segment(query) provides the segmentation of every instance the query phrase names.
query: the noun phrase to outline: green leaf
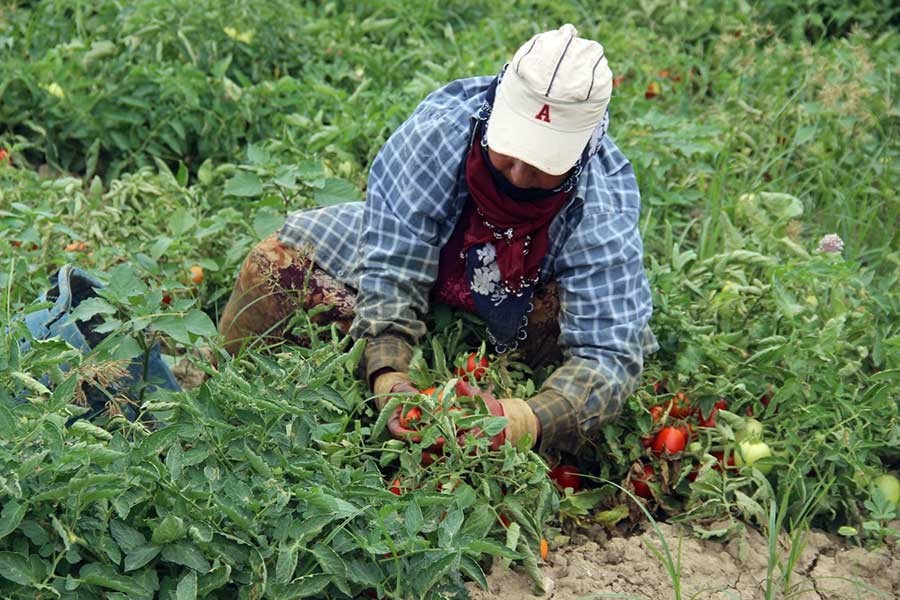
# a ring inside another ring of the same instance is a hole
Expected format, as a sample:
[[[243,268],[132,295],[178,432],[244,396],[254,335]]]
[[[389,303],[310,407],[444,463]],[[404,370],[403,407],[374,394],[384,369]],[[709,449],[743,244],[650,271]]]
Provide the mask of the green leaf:
[[[284,223],[284,216],[273,210],[266,208],[262,208],[254,215],[253,222],[253,227],[254,231],[259,238],[264,238],[279,230]]]
[[[114,519],[110,521],[110,531],[111,535],[123,552],[127,553],[140,546],[146,545],[147,541],[143,534],[118,520]]]
[[[172,479],[175,480],[180,479],[183,466],[184,458],[184,453],[180,443],[173,443],[166,453],[165,464]]]
[[[125,572],[132,571],[141,568],[152,560],[160,553],[161,547],[156,545],[144,545],[133,549],[127,553],[124,563],[124,568]]]
[[[154,544],[161,545],[175,541],[183,537],[186,531],[186,527],[182,518],[169,513],[154,530],[150,541]]]
[[[288,583],[292,578],[297,565],[298,553],[298,549],[296,543],[284,545],[279,549],[277,560],[274,579],[275,583]]]
[[[104,299],[97,297],[92,297],[81,301],[75,309],[71,311],[69,317],[72,322],[83,321],[87,321],[98,314],[111,315],[116,313],[116,308]]]
[[[480,554],[485,554],[515,560],[522,558],[521,554],[505,546],[496,543],[487,539],[475,540],[468,543],[465,548],[468,551]]]
[[[616,524],[629,516],[629,508],[625,503],[608,510],[599,512],[594,515],[594,520],[597,522],[609,527],[616,525]]]
[[[183,315],[177,314],[169,314],[161,316],[153,321],[153,328],[171,337],[176,341],[185,345],[191,345],[195,342],[192,336],[212,337],[217,334],[215,326],[207,315],[199,309],[193,309]]]
[[[316,558],[325,573],[338,576],[343,578],[347,578],[347,568],[342,558],[329,545],[319,542],[312,547],[312,553]]]
[[[195,600],[197,597],[198,577],[196,571],[188,571],[180,580],[177,586],[175,596],[177,600]]]
[[[460,562],[460,570],[467,576],[478,584],[481,589],[486,590],[488,589],[488,585],[485,574],[478,562],[468,555],[462,555]]]
[[[508,423],[508,419],[505,417],[488,417],[481,421],[481,430],[483,435],[489,438],[495,436],[505,429]]]
[[[321,573],[317,573],[298,578],[287,584],[276,584],[272,586],[272,593],[271,597],[287,600],[291,600],[299,598],[320,597],[320,593],[332,582],[333,576]]]
[[[448,511],[438,531],[438,538],[440,547],[447,547],[451,545],[457,534],[462,524],[464,518],[463,511],[458,508]]]
[[[193,309],[184,316],[185,326],[188,332],[201,336],[208,337],[212,337],[217,334],[217,330],[212,321],[206,313],[198,309]]]
[[[175,424],[156,431],[143,440],[140,446],[140,453],[148,457],[157,455],[168,447],[179,438],[188,439],[194,438],[197,434],[196,427],[186,424]]]
[[[178,542],[164,547],[161,554],[163,560],[188,567],[202,574],[210,571],[211,566],[207,559],[203,554],[193,543],[187,542]]]
[[[360,200],[360,194],[358,189],[352,184],[346,180],[335,178],[330,178],[325,180],[323,187],[315,192],[313,199],[318,206],[327,206]]]
[[[31,585],[30,570],[26,557],[18,553],[8,552],[0,552],[0,576],[20,585],[27,586]]]
[[[99,294],[111,302],[131,305],[133,301],[143,300],[147,293],[147,287],[137,274],[132,266],[127,263],[121,263],[109,270],[108,275],[109,282],[107,286],[98,290]]]
[[[223,194],[228,195],[242,197],[252,197],[260,195],[263,189],[260,179],[256,174],[244,171],[240,171],[227,181],[224,187]]]
[[[471,510],[461,530],[460,536],[467,539],[479,540],[486,537],[497,518],[493,511],[487,503],[480,503]]]
[[[411,537],[415,537],[421,530],[424,524],[423,514],[417,502],[413,499],[408,506],[405,515],[405,526],[407,534]]]
[[[198,580],[198,596],[202,598],[208,596],[211,592],[223,587],[229,583],[232,567],[228,564],[221,564],[207,574],[200,576]]]
[[[172,234],[177,237],[185,236],[196,225],[197,220],[186,208],[180,207],[174,210],[168,222],[169,228]],[[151,255],[158,259],[168,248],[172,241],[170,238],[162,238],[153,248]]]
[[[131,598],[151,598],[154,591],[146,581],[138,576],[125,576],[118,573],[114,567],[97,563],[90,563],[81,568],[79,577],[84,584],[98,586],[127,594]]]
[[[27,511],[27,505],[18,503],[14,498],[6,502],[3,507],[2,512],[0,512],[0,540],[18,528]]]
[[[415,589],[418,597],[428,597],[428,593],[434,585],[450,571],[458,561],[461,555],[453,551],[443,551],[444,556],[440,558],[433,558],[442,554],[437,552],[429,552],[426,558],[425,567],[417,575],[415,579]]]

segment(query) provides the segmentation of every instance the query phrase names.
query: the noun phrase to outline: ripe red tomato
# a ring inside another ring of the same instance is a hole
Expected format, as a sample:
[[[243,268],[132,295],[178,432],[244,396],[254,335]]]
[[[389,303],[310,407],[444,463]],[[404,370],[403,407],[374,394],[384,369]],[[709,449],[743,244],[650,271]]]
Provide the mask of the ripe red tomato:
[[[662,380],[656,380],[653,385],[653,390],[654,394],[660,395],[668,392],[666,382]]]
[[[464,381],[468,381],[468,374],[471,374],[475,381],[480,381],[484,376],[486,372],[486,369],[490,364],[486,357],[481,357],[479,360],[476,353],[470,353],[467,359],[465,369],[461,367],[457,367],[455,372],[457,376]]]
[[[700,427],[715,427],[716,421],[716,413],[720,410],[727,409],[727,404],[724,399],[721,399],[715,403],[708,417],[704,418],[701,412],[698,415],[698,423]]]
[[[678,391],[670,402],[669,414],[675,418],[684,418],[689,417],[693,410],[690,401],[684,393]]]
[[[408,429],[410,428],[410,424],[414,423],[420,420],[422,415],[421,409],[418,407],[412,407],[404,414],[401,410],[400,419],[399,419],[401,427]]]
[[[647,499],[652,499],[653,495],[647,482],[652,479],[655,473],[653,467],[648,464],[643,466],[643,478],[636,478],[632,479],[632,482],[636,496]]]
[[[650,408],[649,411],[653,422],[655,423],[659,422],[665,413],[665,407],[657,405]]]
[[[502,525],[504,528],[508,528],[511,522],[509,518],[505,515],[501,513],[499,516],[499,520]]]
[[[389,491],[397,496],[401,496],[400,480],[398,477],[391,482],[389,489]]]
[[[572,488],[573,492],[577,492],[581,489],[580,474],[578,468],[572,465],[559,465],[549,472],[550,477],[561,489]]]
[[[665,454],[675,454],[681,452],[685,447],[687,440],[685,433],[680,429],[673,427],[663,427],[657,434],[653,442],[653,452],[658,455]]]

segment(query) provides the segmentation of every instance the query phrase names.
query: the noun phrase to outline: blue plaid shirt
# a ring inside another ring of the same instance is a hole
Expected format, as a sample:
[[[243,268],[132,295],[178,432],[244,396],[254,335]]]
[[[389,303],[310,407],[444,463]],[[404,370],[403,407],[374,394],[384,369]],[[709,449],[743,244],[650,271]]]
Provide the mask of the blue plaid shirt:
[[[342,282],[358,290],[356,316],[350,331],[353,338],[367,337],[366,374],[385,368],[407,372],[412,350],[426,332],[422,317],[428,310],[430,289],[436,280],[440,251],[451,235],[468,197],[464,168],[476,121],[486,117],[482,107],[491,76],[456,80],[430,94],[388,140],[375,159],[369,175],[366,201],[298,212],[290,215],[279,236],[284,243],[314,245],[316,264]],[[642,260],[643,249],[639,229],[640,195],[631,165],[607,135],[600,149],[582,173],[577,188],[549,229],[550,247],[541,267],[541,284],[553,280],[559,285],[561,345],[565,360],[528,402],[542,423],[541,449],[556,448],[573,452],[598,434],[600,426],[618,414],[625,399],[638,386],[645,354],[657,348],[648,324],[653,307]]]

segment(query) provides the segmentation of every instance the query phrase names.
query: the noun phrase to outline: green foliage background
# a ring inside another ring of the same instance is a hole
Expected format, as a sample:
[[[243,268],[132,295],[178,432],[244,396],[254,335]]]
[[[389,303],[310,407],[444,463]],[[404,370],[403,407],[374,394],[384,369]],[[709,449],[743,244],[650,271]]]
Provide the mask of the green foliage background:
[[[91,378],[95,368],[138,355],[150,330],[176,348],[205,343],[212,327],[188,328],[202,309],[214,322],[247,249],[276,229],[289,210],[362,198],[367,166],[389,134],[429,91],[457,77],[496,73],[518,45],[536,32],[572,21],[585,36],[602,40],[618,83],[611,105],[611,133],[635,167],[645,204],[641,224],[661,349],[646,365],[646,383],[580,461],[593,475],[626,484],[633,464],[654,465],[654,509],[688,522],[700,536],[722,536],[744,521],[766,527],[771,506],[791,524],[815,523],[874,544],[892,534],[885,526],[898,510],[870,491],[870,480],[900,460],[900,213],[897,133],[897,9],[889,2],[782,2],[412,2],[100,2],[4,2],[0,8],[0,147],[10,149],[14,167],[0,165],[0,230],[3,343],[0,364],[0,593],[17,597],[162,597],[326,595],[344,597],[373,588],[392,597],[462,593],[461,576],[478,581],[486,555],[516,560],[534,572],[537,539],[558,534],[553,515],[585,521],[595,506],[622,508],[627,498],[609,486],[560,499],[546,483],[540,458],[510,449],[502,457],[460,454],[457,461],[423,472],[412,451],[385,443],[354,372],[350,342],[327,330],[319,346],[265,356],[252,352],[224,368],[198,392],[148,398],[141,410],[171,426],[155,431],[112,419],[99,430],[64,425],[77,410],[76,385]],[[121,268],[135,285],[105,299],[111,341],[88,358],[52,341],[20,354],[17,312],[32,310],[49,274],[68,261],[102,273]],[[736,419],[696,433],[699,446],[674,462],[653,458],[639,440],[657,428],[646,409],[683,390],[706,411],[721,396],[735,415],[754,411],[775,454],[768,477],[756,470],[720,474],[710,453],[733,446]],[[443,313],[435,321],[417,363],[420,377],[447,377],[457,354],[471,350],[471,323]],[[520,364],[501,359],[493,376],[510,394],[534,390]],[[839,257],[815,252],[818,238],[836,231],[846,244]],[[399,498],[385,491],[384,478],[397,476],[411,489]],[[197,263],[207,271],[202,285],[191,284],[186,270]],[[497,525],[500,512],[513,518],[511,531]],[[85,252],[64,250],[72,240],[86,242]],[[644,96],[649,84],[660,84],[659,96]],[[668,393],[651,389],[656,380],[665,380]],[[13,400],[30,392],[31,404]]]

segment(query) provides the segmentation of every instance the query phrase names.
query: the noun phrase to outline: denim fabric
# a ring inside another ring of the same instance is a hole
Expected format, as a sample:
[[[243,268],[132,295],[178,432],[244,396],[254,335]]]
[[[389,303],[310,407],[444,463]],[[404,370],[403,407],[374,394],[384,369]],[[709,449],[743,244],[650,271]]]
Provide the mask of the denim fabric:
[[[92,330],[93,321],[77,323],[68,318],[72,311],[83,301],[96,295],[94,290],[102,288],[101,283],[80,269],[71,265],[64,265],[51,280],[52,286],[40,296],[38,300],[53,302],[53,306],[25,315],[24,321],[33,338],[39,340],[58,337],[86,355],[103,337]],[[137,390],[146,383],[148,393],[160,388],[177,391],[181,389],[168,365],[162,360],[159,345],[155,344],[149,351],[146,362],[146,376],[143,357],[135,357],[127,367],[128,377],[117,384],[111,393],[123,393],[131,397],[137,396]],[[91,408],[85,417],[91,418],[105,410],[106,396],[98,390],[90,389],[85,391]],[[29,340],[21,340],[20,350],[25,353],[30,347]],[[127,417],[132,420],[137,414],[132,411]]]

